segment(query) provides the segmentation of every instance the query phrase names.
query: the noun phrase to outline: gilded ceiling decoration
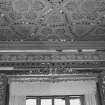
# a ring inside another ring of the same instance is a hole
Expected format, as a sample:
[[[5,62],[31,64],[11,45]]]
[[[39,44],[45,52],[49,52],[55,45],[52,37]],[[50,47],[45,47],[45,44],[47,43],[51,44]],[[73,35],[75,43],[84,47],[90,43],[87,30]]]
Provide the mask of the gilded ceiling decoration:
[[[0,0],[0,41],[59,41],[63,42],[68,41],[105,41],[105,0]]]

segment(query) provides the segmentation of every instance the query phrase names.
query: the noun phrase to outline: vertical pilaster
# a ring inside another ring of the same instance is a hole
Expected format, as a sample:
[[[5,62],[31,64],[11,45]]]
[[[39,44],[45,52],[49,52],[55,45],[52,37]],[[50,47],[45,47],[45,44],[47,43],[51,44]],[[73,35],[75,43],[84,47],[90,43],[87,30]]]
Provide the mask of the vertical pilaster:
[[[103,73],[99,75],[98,82],[98,90],[100,98],[101,104],[104,105],[105,105],[105,73],[103,71]]]
[[[6,75],[2,74],[0,74],[0,105],[6,105],[6,91],[8,83],[8,79],[7,79]]]

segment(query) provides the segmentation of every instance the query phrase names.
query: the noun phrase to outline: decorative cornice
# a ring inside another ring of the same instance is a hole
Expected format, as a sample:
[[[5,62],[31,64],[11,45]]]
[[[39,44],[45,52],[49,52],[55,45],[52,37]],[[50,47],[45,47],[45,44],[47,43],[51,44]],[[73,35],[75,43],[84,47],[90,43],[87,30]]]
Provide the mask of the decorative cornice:
[[[77,53],[73,52],[75,53],[69,53],[71,52],[67,53],[61,53],[57,52],[57,53],[52,52],[50,53],[46,52],[48,53],[44,53],[38,52],[40,53],[0,53],[0,62],[66,62],[81,61],[105,61],[105,53],[85,53],[87,52],[83,53]]]
[[[53,74],[63,74],[84,73],[85,70],[85,73],[91,72],[92,73],[99,73],[105,70],[105,53],[94,52],[90,53],[84,52],[79,53],[75,52],[70,53],[69,51],[68,53],[62,52],[51,52],[43,53],[39,52],[35,53],[24,53],[26,52],[20,53],[14,53],[10,52],[12,53],[0,53],[0,62],[1,72],[3,68],[4,67],[9,67],[13,69],[7,69],[7,71],[18,71],[14,73],[17,74],[33,74],[37,75],[46,74],[44,75]],[[17,72],[19,71],[25,71],[23,72]],[[5,68],[4,71],[6,70]],[[90,70],[92,71],[89,71]]]
[[[33,74],[35,75],[39,75],[60,74],[77,74],[84,73],[82,74],[100,73],[105,70],[105,53],[103,52],[68,52],[49,52],[45,53],[39,52],[35,53],[20,52],[22,53],[10,52],[3,52],[5,53],[0,53],[0,73],[12,74],[21,75],[29,75]],[[5,69],[8,67],[10,67],[10,69]],[[4,66],[4,70],[3,68]]]
[[[12,53],[0,53],[0,65],[1,69],[0,72],[12,71],[7,73],[14,74],[26,75],[27,74],[41,75],[42,74],[46,75],[53,74],[79,74],[81,73],[86,74],[95,73],[99,73],[105,70],[105,53],[94,52],[90,53],[84,52],[79,53],[73,52],[74,53],[56,52],[51,52],[43,53],[39,52],[35,53],[14,53],[10,52]],[[6,70],[6,68],[3,71],[3,67],[10,67],[11,68]]]

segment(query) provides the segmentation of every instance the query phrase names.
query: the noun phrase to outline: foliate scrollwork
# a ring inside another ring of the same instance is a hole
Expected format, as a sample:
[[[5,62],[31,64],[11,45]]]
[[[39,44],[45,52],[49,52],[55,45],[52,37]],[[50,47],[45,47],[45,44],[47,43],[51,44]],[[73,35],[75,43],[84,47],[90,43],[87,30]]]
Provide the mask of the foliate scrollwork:
[[[4,68],[8,66],[9,70],[14,70],[9,74],[16,75],[45,75],[56,74],[54,75],[59,74],[68,74],[66,75],[73,74],[85,74],[100,73],[105,70],[101,68],[103,67],[104,69],[105,65],[105,61],[99,61],[101,62],[95,61],[90,61],[92,62],[88,61],[74,62],[75,61],[71,62],[43,62],[45,61],[41,62],[21,62],[17,61],[19,62],[2,62],[1,61],[0,66],[3,66]],[[3,71],[0,72],[3,73]]]
[[[105,1],[103,0],[96,0],[96,5],[97,3],[96,7],[96,11],[101,12],[105,12]]]
[[[99,35],[104,35],[105,33],[105,28],[101,27],[99,27],[94,30],[94,34]]]
[[[93,26],[92,26],[88,24],[87,25],[81,24],[83,25],[79,24],[73,24],[72,30],[77,37],[81,37],[81,39],[84,35],[88,35],[93,29]]]
[[[29,6],[30,6],[29,2],[25,0],[15,0],[13,3],[13,8],[16,12],[23,13],[28,11],[29,10]]]
[[[102,27],[105,28],[105,14],[104,16],[100,16],[100,18],[97,22],[97,25]]]
[[[0,19],[0,28],[4,28],[9,26],[10,24],[10,22],[8,18],[5,14],[1,13],[0,16],[1,14]]]
[[[49,24],[58,24],[56,23],[60,24],[58,23],[64,23],[64,18],[62,14],[61,15],[60,11],[56,10],[58,11],[53,11],[52,13],[48,15],[47,22]]]
[[[68,0],[67,4],[66,2],[64,6],[68,11],[69,12],[73,12],[77,10],[78,10],[78,2],[77,4],[76,0],[69,0],[71,1]]]
[[[26,12],[24,16],[25,18],[25,19],[33,21],[35,21],[37,17],[37,13],[30,11],[27,13]]]
[[[42,36],[43,35],[48,36],[52,34],[53,34],[53,30],[52,29],[48,27],[45,27],[41,29]]]
[[[15,25],[10,28],[15,32],[13,33],[15,33],[19,36],[17,37],[21,37],[19,38],[25,40],[29,38],[31,33],[30,30],[31,29],[30,26],[27,26],[27,27],[23,25],[24,26],[20,25],[16,25],[15,27]]]
[[[16,35],[14,38],[14,34],[13,31],[9,28],[4,28],[0,29],[0,37],[1,41],[10,41],[12,40],[10,39],[15,40],[17,39]],[[11,35],[8,35],[9,34]]]
[[[93,13],[96,12],[105,12],[105,1],[103,0],[84,0],[83,4],[82,2],[81,4],[81,8],[84,12],[88,13],[89,12]]]
[[[86,13],[92,13],[96,12],[96,0],[84,0],[82,4],[81,2],[81,10],[85,12]]]
[[[12,2],[10,1],[9,1],[4,0],[0,1],[0,10],[5,12],[6,11],[7,12],[11,10],[12,10]]]
[[[20,19],[22,19],[22,14],[18,13],[15,11],[10,11],[8,14],[11,20],[12,19],[14,21],[16,21]]]
[[[32,10],[35,11],[41,11],[45,8],[45,4],[41,1],[37,0],[33,0],[32,3]]]
[[[81,12],[77,13],[79,12],[74,12],[74,14],[73,12],[71,16],[72,20],[77,21],[82,21],[91,22],[89,23],[94,22],[95,24],[95,22],[98,18],[98,14],[96,13],[83,13]]]
[[[65,35],[66,31],[65,29],[55,29],[55,33],[58,35]]]

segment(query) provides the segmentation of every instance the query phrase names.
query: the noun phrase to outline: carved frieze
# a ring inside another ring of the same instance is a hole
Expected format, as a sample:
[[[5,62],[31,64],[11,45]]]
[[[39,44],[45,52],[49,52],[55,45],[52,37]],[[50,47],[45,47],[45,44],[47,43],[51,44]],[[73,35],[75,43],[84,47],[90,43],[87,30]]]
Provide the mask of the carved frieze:
[[[42,53],[38,54],[37,52],[36,54],[34,53],[30,54],[26,53],[7,53],[8,54],[4,53],[6,54],[0,54],[0,67],[12,67],[13,72],[14,70],[13,74],[32,74],[39,75],[58,74],[71,74],[76,73],[74,74],[83,73],[99,73],[103,71],[105,67],[105,54],[95,53],[65,53],[46,53],[48,54]],[[3,71],[4,70],[0,71],[3,72]],[[10,75],[12,73],[11,71]],[[86,70],[83,70],[84,69]]]

